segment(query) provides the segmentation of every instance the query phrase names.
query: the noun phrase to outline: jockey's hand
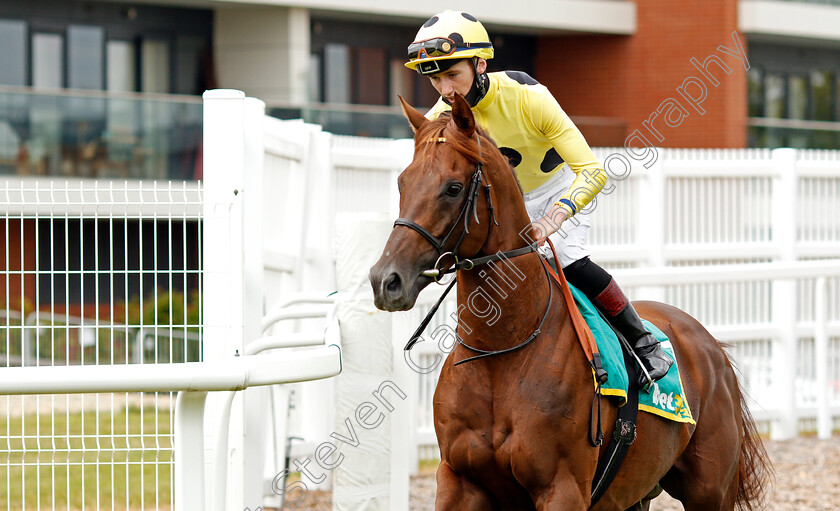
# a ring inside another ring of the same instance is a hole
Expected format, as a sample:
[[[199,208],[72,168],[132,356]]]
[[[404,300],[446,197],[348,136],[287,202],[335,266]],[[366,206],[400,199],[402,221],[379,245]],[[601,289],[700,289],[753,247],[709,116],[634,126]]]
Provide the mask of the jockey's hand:
[[[563,223],[567,219],[567,215],[564,209],[555,205],[544,217],[532,223],[532,234],[535,240],[538,240],[549,236],[559,230]]]

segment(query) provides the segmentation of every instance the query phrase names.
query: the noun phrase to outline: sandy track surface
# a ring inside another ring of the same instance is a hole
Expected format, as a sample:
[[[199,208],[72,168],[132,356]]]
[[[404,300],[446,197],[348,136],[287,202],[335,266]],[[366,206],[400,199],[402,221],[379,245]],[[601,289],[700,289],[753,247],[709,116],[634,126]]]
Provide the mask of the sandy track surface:
[[[766,511],[836,511],[840,506],[840,442],[840,436],[835,436],[828,440],[818,440],[814,438],[798,438],[787,441],[766,441],[765,445],[776,469],[775,484],[770,493]],[[430,473],[412,477],[410,511],[434,510],[435,476]],[[294,509],[310,511],[332,511],[330,492],[310,492],[309,499]],[[677,511],[683,509],[679,502],[664,493],[651,504],[651,511]]]

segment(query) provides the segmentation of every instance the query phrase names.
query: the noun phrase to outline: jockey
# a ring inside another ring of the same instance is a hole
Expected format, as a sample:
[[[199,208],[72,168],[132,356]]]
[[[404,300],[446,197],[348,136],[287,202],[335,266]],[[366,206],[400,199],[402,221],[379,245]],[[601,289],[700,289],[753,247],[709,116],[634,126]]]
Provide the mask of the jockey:
[[[471,107],[477,123],[493,138],[514,169],[522,188],[527,210],[538,238],[549,235],[558,251],[559,263],[569,281],[586,295],[631,344],[651,378],[641,375],[640,386],[649,389],[651,382],[664,376],[673,362],[650,332],[646,330],[635,310],[610,274],[590,259],[584,242],[590,226],[590,217],[585,212],[576,216],[574,221],[563,225],[566,220],[582,210],[605,185],[607,176],[582,135],[545,86],[522,71],[487,73],[487,59],[493,58],[494,50],[486,30],[475,17],[460,11],[446,11],[435,15],[425,22],[408,48],[408,67],[429,78],[441,97],[426,116],[431,119],[448,110],[456,92],[464,96]]]

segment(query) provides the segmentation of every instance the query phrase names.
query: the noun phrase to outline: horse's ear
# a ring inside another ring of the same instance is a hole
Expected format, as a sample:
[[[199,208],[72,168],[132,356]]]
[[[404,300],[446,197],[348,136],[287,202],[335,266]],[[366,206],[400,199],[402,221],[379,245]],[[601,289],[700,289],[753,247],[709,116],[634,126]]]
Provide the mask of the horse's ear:
[[[474,116],[467,101],[458,93],[456,93],[452,105],[452,119],[456,126],[469,137],[472,137],[476,129]]]
[[[408,120],[415,134],[428,120],[424,115],[407,103],[401,95],[398,95],[404,115]]]

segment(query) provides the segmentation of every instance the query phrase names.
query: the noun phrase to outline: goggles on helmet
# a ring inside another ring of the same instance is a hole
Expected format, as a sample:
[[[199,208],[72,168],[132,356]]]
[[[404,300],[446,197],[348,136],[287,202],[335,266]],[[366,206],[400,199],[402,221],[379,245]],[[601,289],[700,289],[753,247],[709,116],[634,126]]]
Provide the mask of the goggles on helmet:
[[[449,38],[439,37],[421,41],[413,42],[408,47],[408,56],[409,60],[422,59],[447,56],[451,55],[458,50],[473,48],[488,48],[493,46],[490,42],[480,43],[463,43],[459,45]]]

